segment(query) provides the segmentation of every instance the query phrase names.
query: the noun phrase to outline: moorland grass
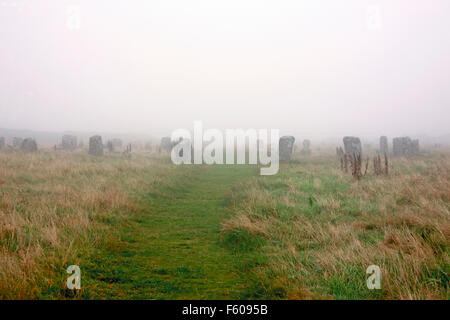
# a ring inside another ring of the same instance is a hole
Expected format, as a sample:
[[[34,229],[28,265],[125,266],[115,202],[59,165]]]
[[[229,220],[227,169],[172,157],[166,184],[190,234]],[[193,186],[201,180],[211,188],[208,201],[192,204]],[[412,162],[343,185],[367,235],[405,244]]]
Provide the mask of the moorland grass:
[[[176,173],[167,160],[136,155],[130,160],[122,158],[119,153],[102,158],[89,157],[85,152],[68,153],[64,152],[41,151],[35,154],[24,154],[17,152],[0,152],[0,297],[4,299],[61,298],[73,294],[65,289],[66,270],[69,265],[78,264],[91,255],[92,250],[103,246],[110,238],[115,236],[121,225],[126,224],[131,216],[139,212],[137,192],[143,189],[149,192],[170,180]]]
[[[256,237],[260,238],[258,252],[265,262],[247,269],[248,276],[254,284],[254,298],[295,299],[449,299],[449,261],[450,217],[450,158],[448,154],[427,154],[407,159],[403,158],[391,159],[390,176],[377,176],[370,172],[359,181],[355,181],[350,174],[345,174],[340,171],[338,162],[332,154],[317,154],[310,157],[298,156],[293,163],[282,164],[278,175],[267,177],[258,176],[237,186],[233,192],[231,208],[235,215],[223,224],[222,231],[230,242],[248,242],[248,246],[252,247]],[[382,290],[369,290],[366,285],[366,268],[370,265],[379,265],[382,273]]]
[[[276,176],[259,176],[256,166],[174,166],[166,156],[136,152],[128,159],[117,153],[98,158],[88,156],[84,150],[71,153],[43,149],[35,154],[0,152],[0,298],[39,299],[291,299],[449,299],[450,156],[447,152],[425,154],[409,159],[390,159],[390,176],[376,176],[371,171],[359,181],[340,171],[338,159],[327,150],[314,150],[312,157],[297,155],[292,163],[282,165]],[[65,287],[66,269],[71,264],[80,265],[82,272],[82,289],[75,293]],[[366,285],[366,268],[373,264],[380,266],[382,273],[382,290],[369,290]]]

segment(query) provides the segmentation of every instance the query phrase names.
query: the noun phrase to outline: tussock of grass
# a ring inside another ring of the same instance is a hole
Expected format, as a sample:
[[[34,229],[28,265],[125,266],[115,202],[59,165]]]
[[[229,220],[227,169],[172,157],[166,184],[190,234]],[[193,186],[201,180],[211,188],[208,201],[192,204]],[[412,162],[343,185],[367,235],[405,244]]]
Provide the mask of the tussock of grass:
[[[248,296],[255,297],[298,299],[319,298],[354,299],[449,299],[450,184],[450,155],[445,156],[425,155],[411,159],[395,159],[391,161],[390,175],[386,177],[370,174],[357,181],[339,171],[339,164],[334,156],[299,157],[295,163],[281,165],[279,175],[268,177],[256,177],[234,189],[230,202],[234,215],[223,226],[222,233],[231,235],[245,231],[249,234],[264,238],[263,245],[258,249],[261,256],[267,257],[266,263],[247,269],[255,286]],[[372,264],[380,266],[382,273],[382,290],[367,290],[365,269]],[[241,242],[250,243],[249,239],[242,237]]]

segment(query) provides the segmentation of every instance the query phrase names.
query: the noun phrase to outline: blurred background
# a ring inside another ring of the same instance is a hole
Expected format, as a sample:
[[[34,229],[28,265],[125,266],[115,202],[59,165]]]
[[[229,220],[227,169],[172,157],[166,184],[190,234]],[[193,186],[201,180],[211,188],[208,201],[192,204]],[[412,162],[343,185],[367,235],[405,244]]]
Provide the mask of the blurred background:
[[[449,142],[450,94],[448,87],[450,80],[450,2],[446,0],[423,1],[417,0],[377,1],[355,0],[276,0],[194,0],[134,1],[76,0],[0,1],[0,135],[14,135],[10,129],[51,132],[110,132],[116,134],[163,136],[178,128],[192,129],[193,120],[202,120],[206,128],[278,128],[283,133],[311,139],[340,140],[343,135],[354,135],[376,139],[381,135],[409,135],[443,143]]]

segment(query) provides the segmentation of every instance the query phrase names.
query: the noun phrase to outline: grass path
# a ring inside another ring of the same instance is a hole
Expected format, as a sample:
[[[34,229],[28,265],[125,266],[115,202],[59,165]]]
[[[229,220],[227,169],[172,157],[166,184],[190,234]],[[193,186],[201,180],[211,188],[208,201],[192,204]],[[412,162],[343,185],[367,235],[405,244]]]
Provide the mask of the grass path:
[[[84,298],[176,299],[220,299],[245,298],[248,284],[239,269],[239,258],[221,244],[220,239],[221,224],[228,214],[226,200],[232,186],[240,181],[256,174],[256,168],[248,166],[199,166],[182,168],[178,170],[187,170],[189,174],[177,182],[174,187],[163,187],[163,194],[143,193],[143,212],[130,223],[119,227],[120,240],[112,239],[109,245],[97,251],[84,267]]]

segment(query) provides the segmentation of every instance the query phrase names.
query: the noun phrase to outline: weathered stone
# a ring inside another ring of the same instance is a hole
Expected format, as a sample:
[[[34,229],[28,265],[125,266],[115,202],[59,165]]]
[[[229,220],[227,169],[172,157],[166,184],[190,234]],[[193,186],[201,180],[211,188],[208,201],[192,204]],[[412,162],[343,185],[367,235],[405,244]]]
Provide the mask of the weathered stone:
[[[17,137],[13,137],[12,142],[14,148],[20,148],[23,142],[23,138]]]
[[[393,150],[394,156],[408,156],[412,155],[417,154],[420,152],[419,147],[419,140],[412,140],[408,137],[398,137],[393,139]]]
[[[0,137],[0,149],[3,149],[5,146],[5,138],[4,137]]]
[[[170,152],[172,148],[173,145],[170,137],[163,137],[161,140],[160,147],[159,151],[162,152],[160,151]]]
[[[77,138],[76,136],[68,135],[64,135],[62,138],[62,148],[65,150],[75,150],[77,147]]]
[[[388,140],[386,136],[381,136],[380,139],[380,153],[383,154],[388,154],[389,150],[388,149]]]
[[[22,151],[28,153],[37,152],[38,148],[37,149],[37,144],[35,140],[31,138],[27,138],[25,139],[24,139],[20,147]]]
[[[345,153],[348,155],[354,155],[352,154],[358,155],[362,158],[362,148],[360,139],[357,137],[347,136],[343,138],[343,140]]]
[[[292,136],[282,136],[279,140],[279,160],[282,161],[290,161],[292,156],[294,143],[295,143],[295,138]]]
[[[408,155],[409,146],[411,143],[411,141],[409,137],[397,137],[393,139],[393,152],[394,156],[404,156]]]
[[[303,139],[303,149],[301,150],[301,154],[308,155],[311,153],[310,146],[310,140],[305,139],[304,141]]]
[[[89,149],[88,153],[91,155],[96,156],[103,156],[104,152],[103,150],[103,146],[102,137],[98,135],[96,135],[89,138]]]

